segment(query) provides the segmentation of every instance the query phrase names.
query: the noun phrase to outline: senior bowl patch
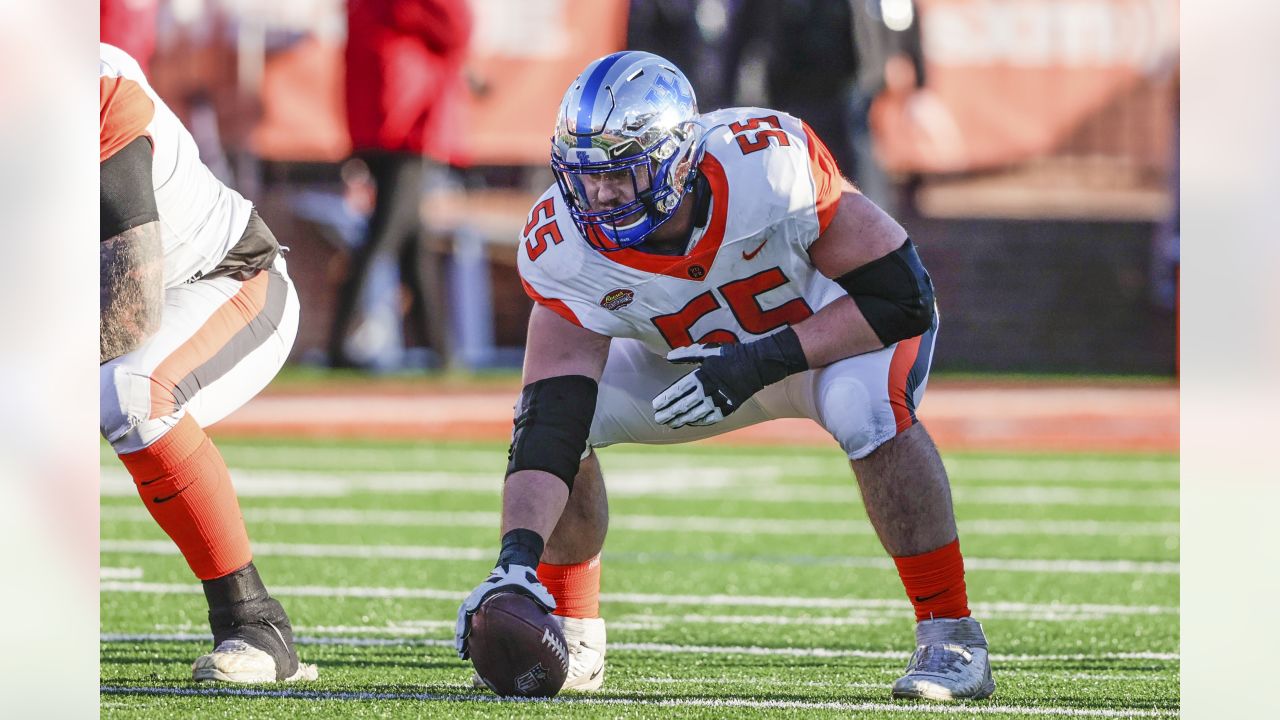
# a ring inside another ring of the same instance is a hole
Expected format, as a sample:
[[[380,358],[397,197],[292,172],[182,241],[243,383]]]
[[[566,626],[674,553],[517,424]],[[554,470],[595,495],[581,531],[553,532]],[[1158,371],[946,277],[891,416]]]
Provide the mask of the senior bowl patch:
[[[605,294],[600,301],[600,305],[606,309],[612,311],[616,311],[625,307],[633,302],[635,294],[631,289],[620,288],[611,291]]]

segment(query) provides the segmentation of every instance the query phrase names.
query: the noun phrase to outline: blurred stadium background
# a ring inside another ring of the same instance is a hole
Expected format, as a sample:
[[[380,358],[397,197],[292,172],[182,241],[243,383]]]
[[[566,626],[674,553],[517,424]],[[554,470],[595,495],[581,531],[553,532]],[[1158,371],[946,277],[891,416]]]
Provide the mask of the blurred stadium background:
[[[351,353],[372,369],[516,367],[531,303],[520,290],[514,267],[516,235],[534,198],[552,181],[546,165],[551,121],[564,87],[591,58],[628,47],[664,53],[689,73],[704,109],[742,103],[779,107],[811,120],[836,106],[870,98],[870,135],[879,172],[844,168],[866,192],[897,216],[916,240],[935,278],[944,315],[935,371],[1173,375],[1176,365],[1178,21],[1177,0],[830,0],[856,10],[858,56],[841,60],[837,46],[823,70],[833,76],[811,92],[835,88],[827,105],[808,112],[787,90],[811,81],[813,58],[780,56],[778,37],[749,23],[763,11],[755,0],[475,0],[464,87],[450,103],[458,131],[449,149],[431,162],[421,206],[431,333],[429,347],[403,350],[394,272],[387,267],[367,292]],[[145,59],[154,85],[198,136],[207,165],[256,203],[286,245],[305,310],[293,360],[324,366],[328,330],[350,249],[361,237],[371,190],[361,163],[352,161],[343,99],[346,4],[343,0],[103,0],[103,36]],[[831,41],[831,33],[800,23],[795,48]],[[777,6],[803,14],[824,3],[786,2]]]

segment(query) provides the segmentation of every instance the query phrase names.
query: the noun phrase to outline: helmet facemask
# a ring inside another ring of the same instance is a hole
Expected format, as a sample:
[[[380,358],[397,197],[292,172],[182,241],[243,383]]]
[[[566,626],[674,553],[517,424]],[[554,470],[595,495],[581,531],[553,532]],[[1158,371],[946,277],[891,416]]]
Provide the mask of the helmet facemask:
[[[694,157],[695,137],[702,135],[694,124],[686,128],[677,128],[649,148],[643,149],[633,140],[617,144],[613,148],[619,158],[599,161],[567,162],[553,153],[551,166],[571,215],[586,239],[596,249],[607,252],[639,244],[673,215],[696,176]],[[570,156],[580,153],[570,150]]]
[[[602,58],[589,65],[565,94],[552,140],[551,166],[570,215],[588,243],[597,250],[608,252],[639,244],[672,216],[694,181],[703,132],[696,123],[697,113],[693,90],[679,70],[658,56],[638,51],[627,51]]]

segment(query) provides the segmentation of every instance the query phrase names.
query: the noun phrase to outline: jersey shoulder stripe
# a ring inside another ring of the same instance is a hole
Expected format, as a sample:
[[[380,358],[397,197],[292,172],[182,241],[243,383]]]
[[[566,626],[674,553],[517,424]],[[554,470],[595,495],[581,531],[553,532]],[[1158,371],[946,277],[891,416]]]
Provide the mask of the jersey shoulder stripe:
[[[135,139],[149,135],[147,129],[155,114],[155,106],[142,87],[134,80],[121,76],[110,76],[100,75],[100,162],[108,159]]]
[[[808,124],[801,121],[808,150],[810,169],[815,189],[815,202],[819,223],[819,234],[825,231],[834,217],[843,191],[844,179],[830,151]]]
[[[522,277],[521,282],[523,288],[527,295],[536,303],[543,306],[576,325],[582,328],[583,324],[579,319],[572,309],[563,301],[556,298],[548,298],[543,296],[539,293]]]
[[[778,110],[756,107],[734,107],[710,112],[701,117],[700,122],[706,127],[708,148],[718,148],[732,179],[747,177],[760,178],[750,192],[765,206],[781,202],[759,220],[766,223],[780,219],[777,213],[786,214],[814,212],[816,216],[819,234],[826,229],[834,215],[844,186],[844,179],[830,151],[808,124],[798,118]],[[798,193],[795,184],[798,180],[808,187]]]

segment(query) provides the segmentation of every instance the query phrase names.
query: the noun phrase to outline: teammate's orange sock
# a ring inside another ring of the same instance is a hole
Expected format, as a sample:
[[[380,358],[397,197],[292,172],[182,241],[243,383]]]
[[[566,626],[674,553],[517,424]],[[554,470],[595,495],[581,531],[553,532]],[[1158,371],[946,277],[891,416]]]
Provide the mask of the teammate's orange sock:
[[[599,601],[601,570],[600,555],[597,555],[581,563],[569,565],[556,565],[543,562],[538,565],[537,571],[538,579],[548,590],[556,600],[557,607],[553,614],[567,617],[580,618],[599,618]]]
[[[957,539],[948,544],[920,555],[894,558],[901,580],[914,607],[917,621],[941,618],[961,618],[970,616],[964,574],[964,564]]]
[[[210,580],[226,575],[248,564],[252,559],[249,542],[235,492],[225,463],[210,439],[190,415],[186,415],[169,432],[147,448],[119,456],[134,480],[142,500],[155,520],[173,540],[199,579]]]

